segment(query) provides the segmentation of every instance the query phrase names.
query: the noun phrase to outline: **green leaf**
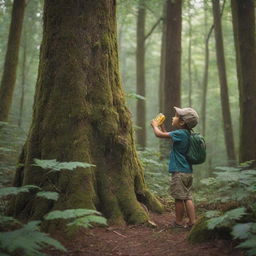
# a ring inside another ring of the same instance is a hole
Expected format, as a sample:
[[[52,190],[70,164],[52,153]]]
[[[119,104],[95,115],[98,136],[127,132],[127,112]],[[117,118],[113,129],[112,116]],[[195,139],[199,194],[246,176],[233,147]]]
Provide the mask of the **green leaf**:
[[[145,100],[145,97],[142,96],[138,94],[132,92],[127,94],[126,93],[126,97],[131,98],[143,100]]]
[[[2,232],[0,234],[0,241],[1,247],[8,252],[11,253],[18,249],[22,250],[24,253],[24,255],[31,256],[42,256],[41,249],[47,246],[52,246],[61,251],[66,251],[65,247],[64,247],[56,240],[48,236],[48,234],[39,231],[39,227],[37,226],[41,223],[38,221],[31,221],[25,225],[20,229],[14,230],[16,231]]]
[[[217,210],[213,210],[211,211],[207,211],[205,214],[206,217],[209,218],[216,217],[221,215],[221,212]]]
[[[70,226],[81,226],[87,228],[92,226],[91,223],[95,223],[107,226],[107,222],[106,218],[105,218],[101,216],[89,215],[90,216],[81,217],[83,218],[78,218],[72,222],[67,225]]]
[[[238,208],[225,212],[224,215],[217,217],[211,219],[207,221],[207,224],[209,229],[213,229],[217,227],[218,226],[228,226],[232,220],[237,220],[241,218],[246,212],[246,209],[243,207],[239,207],[241,208]]]
[[[61,211],[59,210],[53,211],[49,213],[44,217],[46,220],[61,219],[67,219],[80,217],[93,214],[101,215],[101,213],[95,210],[89,209],[70,209]]]
[[[253,236],[253,237],[241,243],[236,247],[240,248],[256,248],[256,236]]]
[[[36,195],[39,197],[42,197],[47,199],[57,201],[59,197],[59,194],[57,192],[41,191],[40,193],[39,191]]]
[[[38,166],[44,169],[49,169],[52,171],[69,170],[73,170],[79,167],[85,168],[92,167],[96,167],[94,166],[96,165],[83,162],[60,162],[56,161],[56,159],[49,160],[45,160],[37,159],[35,157],[34,161],[35,163],[31,165],[36,166]]]
[[[208,229],[212,230],[213,229],[220,225],[225,220],[225,216],[219,216],[221,217],[216,217],[211,219],[207,221],[207,225]]]
[[[248,238],[250,229],[252,225],[252,223],[246,223],[244,224],[236,224],[233,228],[232,232],[230,233],[235,237],[233,238],[246,239]]]
[[[10,195],[15,195],[19,193],[29,192],[30,189],[41,189],[40,187],[33,185],[24,185],[26,186],[18,187],[12,187],[0,188],[0,197],[2,197]]]
[[[0,215],[0,223],[3,224],[11,223],[14,224],[21,224],[18,220],[12,217]]]

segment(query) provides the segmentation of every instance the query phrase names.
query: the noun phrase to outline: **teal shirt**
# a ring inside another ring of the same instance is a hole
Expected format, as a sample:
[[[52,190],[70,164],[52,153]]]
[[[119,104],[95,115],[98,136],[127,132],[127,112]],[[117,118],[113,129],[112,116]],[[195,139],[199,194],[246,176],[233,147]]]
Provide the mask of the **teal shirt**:
[[[192,165],[190,165],[186,159],[185,155],[188,149],[189,143],[189,137],[190,135],[188,130],[184,129],[179,129],[169,133],[173,143],[173,145],[170,156],[169,169],[170,174],[171,173],[176,172],[193,173]]]

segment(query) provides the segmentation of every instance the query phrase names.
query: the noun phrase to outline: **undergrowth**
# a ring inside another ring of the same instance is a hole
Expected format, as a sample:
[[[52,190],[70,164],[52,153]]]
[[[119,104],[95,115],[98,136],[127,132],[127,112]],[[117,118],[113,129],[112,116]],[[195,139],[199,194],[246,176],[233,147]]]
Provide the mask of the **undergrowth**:
[[[237,247],[247,249],[247,255],[256,255],[256,175],[256,169],[247,167],[252,163],[248,162],[236,168],[232,167],[218,167],[211,177],[201,180],[202,186],[200,190],[197,194],[197,201],[209,206],[211,210],[206,212],[205,216],[207,219],[207,226],[209,230],[212,230],[220,228],[227,228],[234,239],[239,243]]]

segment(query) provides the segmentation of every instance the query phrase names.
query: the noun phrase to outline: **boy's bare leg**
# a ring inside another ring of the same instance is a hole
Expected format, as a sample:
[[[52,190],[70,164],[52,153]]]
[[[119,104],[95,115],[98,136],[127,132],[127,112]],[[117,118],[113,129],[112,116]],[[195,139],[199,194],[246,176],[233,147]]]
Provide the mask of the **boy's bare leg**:
[[[183,200],[181,200],[175,199],[175,209],[176,219],[176,223],[180,225],[183,225],[183,219],[185,208],[184,210],[184,205]]]
[[[195,223],[196,219],[195,210],[194,205],[192,200],[185,200],[185,205],[187,213],[189,220],[188,226],[189,225],[193,225]]]

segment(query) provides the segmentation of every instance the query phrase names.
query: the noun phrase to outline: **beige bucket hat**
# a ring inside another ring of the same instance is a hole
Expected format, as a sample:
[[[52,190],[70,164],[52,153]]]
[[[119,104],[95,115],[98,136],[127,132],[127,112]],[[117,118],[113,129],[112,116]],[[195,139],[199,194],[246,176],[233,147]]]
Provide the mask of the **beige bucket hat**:
[[[198,123],[199,119],[199,117],[197,113],[194,109],[189,107],[187,108],[182,108],[174,107],[174,108],[177,113],[187,125],[190,129],[194,128]]]

